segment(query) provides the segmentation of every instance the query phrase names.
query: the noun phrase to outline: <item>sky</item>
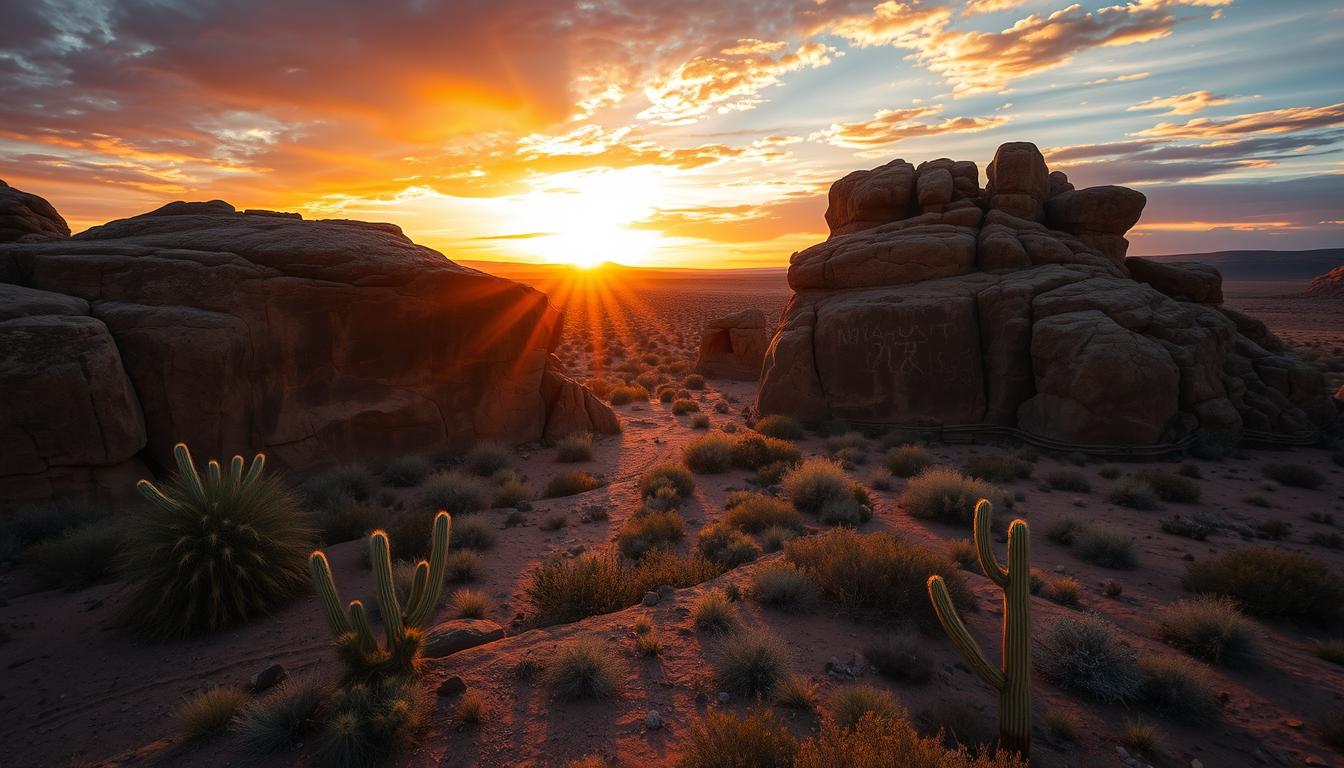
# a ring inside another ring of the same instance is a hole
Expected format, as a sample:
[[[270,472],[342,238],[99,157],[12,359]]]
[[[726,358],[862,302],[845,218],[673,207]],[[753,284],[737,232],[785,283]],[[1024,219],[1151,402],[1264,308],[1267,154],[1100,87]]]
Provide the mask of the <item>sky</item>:
[[[1149,204],[1131,239],[1131,256],[1249,248],[1298,249],[1344,246],[1344,5],[1333,0],[1138,0],[1112,5],[1041,0],[862,1],[846,0],[493,0],[467,3],[426,0],[239,0],[213,3],[184,0],[0,0],[0,180],[50,199],[76,231],[178,200],[226,199],[238,207],[299,211],[307,217],[388,221],[452,258],[699,267],[784,266],[792,252],[825,238],[826,189],[836,177],[893,160],[970,159],[983,169],[1003,141],[1033,141],[1075,185],[1122,184],[1145,191]]]

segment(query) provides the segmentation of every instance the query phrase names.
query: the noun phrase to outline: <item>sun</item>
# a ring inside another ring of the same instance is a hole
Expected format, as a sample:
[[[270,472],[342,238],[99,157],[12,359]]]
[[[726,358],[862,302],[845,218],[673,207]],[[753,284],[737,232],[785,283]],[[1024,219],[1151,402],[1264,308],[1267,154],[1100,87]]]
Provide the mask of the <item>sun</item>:
[[[571,174],[558,174],[547,178],[545,187],[525,196],[525,203],[515,213],[513,227],[536,233],[515,243],[517,248],[548,263],[568,264],[587,269],[609,262],[632,266],[646,264],[654,258],[663,242],[661,232],[630,226],[654,213],[662,192],[661,176],[642,167]]]

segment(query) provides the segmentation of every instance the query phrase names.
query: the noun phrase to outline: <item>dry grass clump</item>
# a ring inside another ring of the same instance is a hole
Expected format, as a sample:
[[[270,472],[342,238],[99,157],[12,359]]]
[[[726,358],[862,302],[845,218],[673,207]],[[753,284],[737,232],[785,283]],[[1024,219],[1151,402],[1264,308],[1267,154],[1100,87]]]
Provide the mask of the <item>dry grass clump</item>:
[[[1190,664],[1186,659],[1173,655],[1145,655],[1139,662],[1139,669],[1143,679],[1139,689],[1139,697],[1144,703],[1168,716],[1192,722],[1208,721],[1217,718],[1221,709],[1221,704],[1208,679],[1199,666]]]
[[[1122,506],[1142,511],[1154,511],[1162,509],[1162,504],[1152,486],[1137,478],[1131,477],[1118,482],[1113,488],[1109,498],[1112,503]]]
[[[811,578],[791,564],[784,562],[777,562],[760,568],[753,574],[751,594],[758,603],[783,611],[793,613],[805,613],[816,609],[820,596],[820,590]]]
[[[1318,489],[1325,481],[1325,476],[1313,468],[1297,464],[1276,463],[1265,465],[1262,469],[1264,476],[1282,485],[1313,490]]]
[[[1082,493],[1089,493],[1091,489],[1090,482],[1083,473],[1072,470],[1059,469],[1051,471],[1047,476],[1046,481],[1051,489],[1069,492]]]
[[[688,468],[698,474],[717,474],[727,470],[733,466],[733,440],[725,435],[719,434],[709,434],[698,438],[684,447],[682,459]]]
[[[464,466],[471,472],[481,477],[489,477],[511,465],[511,451],[505,446],[498,443],[486,442],[477,444],[470,449],[463,460]]]
[[[651,398],[648,390],[637,384],[625,384],[612,387],[607,396],[608,401],[615,406],[620,406],[638,402],[647,402]]]
[[[589,461],[593,456],[593,436],[589,433],[575,433],[564,437],[556,442],[557,460],[561,462],[569,463]]]
[[[934,457],[925,447],[915,444],[893,446],[886,454],[884,458],[884,465],[895,476],[904,478],[913,476],[934,464]]]
[[[734,440],[732,452],[732,465],[745,469],[758,469],[767,466],[781,463],[791,465],[797,462],[801,457],[801,450],[791,442],[755,433],[745,433]]]
[[[674,415],[682,415],[700,412],[699,404],[694,400],[687,398],[680,398],[672,401],[671,410]]]
[[[39,541],[23,551],[22,558],[29,566],[41,586],[46,589],[59,588],[72,591],[113,579],[117,573],[117,565],[125,540],[125,530],[118,520],[101,520],[69,530],[57,536]]]
[[[777,636],[762,630],[751,630],[724,635],[711,655],[710,662],[720,687],[731,694],[751,698],[769,698],[778,683],[788,677],[790,672],[787,647]]]
[[[381,475],[384,483],[393,487],[402,488],[416,487],[421,484],[431,471],[431,464],[425,457],[417,455],[408,455],[388,461],[382,470]]]
[[[1159,608],[1156,615],[1159,637],[1169,645],[1212,663],[1243,667],[1252,666],[1257,663],[1262,655],[1259,636],[1252,622],[1243,616],[1235,601],[1225,597],[1205,596],[1177,601]]]
[[[320,735],[316,759],[317,764],[336,766],[370,767],[383,764],[389,754],[410,744],[420,732],[428,715],[429,703],[426,692],[415,678],[386,678],[380,681],[353,684],[342,688],[325,704],[328,714],[326,727]]]
[[[750,537],[723,523],[708,525],[698,533],[697,548],[699,553],[707,559],[725,568],[731,568],[754,560],[760,556],[760,549]]]
[[[983,480],[967,477],[955,469],[944,467],[928,467],[909,480],[905,489],[898,501],[901,507],[914,517],[961,525],[969,524],[975,506],[981,498],[987,499],[999,507],[1012,508],[1012,497],[1001,489]]]
[[[254,699],[246,704],[238,714],[234,725],[247,752],[258,755],[291,748],[305,740],[317,726],[315,716],[322,703],[329,695],[329,687],[310,674],[289,678],[260,699]]]
[[[531,500],[533,494],[530,485],[522,479],[517,477],[506,477],[496,489],[493,502],[494,508],[516,508],[520,503]]]
[[[1154,471],[1137,472],[1134,477],[1136,481],[1147,484],[1159,499],[1166,502],[1188,504],[1198,503],[1201,493],[1199,485],[1189,478],[1176,474]]]
[[[554,498],[575,495],[593,490],[602,486],[602,481],[589,472],[576,470],[553,477],[546,485],[542,495],[546,498]]]
[[[1061,687],[1106,702],[1124,702],[1132,699],[1137,695],[1143,680],[1137,665],[1137,655],[1133,648],[1117,639],[1114,628],[1098,615],[1088,614],[1057,619],[1041,633],[1037,652],[1033,654],[1040,672]]]
[[[1049,587],[1049,595],[1054,601],[1067,606],[1078,606],[1081,592],[1081,585],[1076,578],[1065,576],[1059,576],[1050,580]]]
[[[932,677],[933,663],[925,651],[925,642],[911,631],[901,631],[885,635],[868,647],[864,652],[864,658],[883,676],[894,681],[914,685],[926,684]]]
[[[887,620],[902,620],[914,617],[930,622],[934,620],[925,585],[931,573],[943,576],[957,606],[973,610],[974,601],[963,575],[954,564],[932,551],[885,532],[861,534],[850,529],[840,528],[819,535],[795,538],[785,546],[785,558],[810,576],[840,611],[853,617]]]
[[[486,509],[492,499],[490,488],[481,480],[456,470],[446,470],[430,475],[421,486],[420,497],[420,505],[430,511],[443,509],[456,518],[458,515]]]
[[[1183,580],[1186,589],[1200,594],[1219,595],[1236,600],[1247,613],[1271,619],[1294,619],[1323,624],[1335,623],[1344,617],[1344,580],[1320,561],[1305,555],[1270,547],[1250,547],[1231,551],[1191,563]]]
[[[978,554],[974,543],[967,539],[957,539],[948,543],[947,548],[949,558],[963,568],[974,569],[978,561]]]
[[[694,476],[685,468],[675,463],[664,463],[655,466],[641,479],[640,488],[641,496],[646,500],[660,498],[666,500],[670,506],[675,506],[679,501],[691,497],[695,487]]]
[[[1131,720],[1126,723],[1125,729],[1119,741],[1132,752],[1151,760],[1158,760],[1164,751],[1164,738],[1161,732],[1154,726],[1149,723],[1139,720]]]
[[[691,616],[693,624],[697,630],[726,632],[738,628],[739,622],[737,610],[724,592],[716,589],[707,591],[700,595],[692,605]]]
[[[705,377],[699,374],[689,374],[683,380],[683,386],[689,390],[703,390],[705,387]]]
[[[784,440],[798,440],[805,437],[806,433],[801,423],[791,417],[780,415],[770,415],[757,420],[754,429],[761,434]]]
[[[1313,653],[1319,658],[1328,662],[1339,665],[1344,666],[1344,639],[1337,638],[1318,641],[1313,644]]]
[[[719,574],[718,568],[701,557],[682,557],[664,551],[652,551],[637,563],[623,562],[612,553],[590,553],[572,558],[560,558],[549,560],[533,571],[524,592],[531,608],[531,619],[537,625],[548,625],[573,622],[590,616],[613,612],[638,603],[645,592],[665,584],[675,587],[692,586]]]
[[[832,695],[828,708],[832,720],[841,727],[852,728],[866,715],[871,713],[885,720],[906,716],[904,711],[889,692],[871,685],[861,684],[850,684],[839,687]]]
[[[482,591],[471,589],[459,589],[454,592],[450,600],[451,609],[454,616],[464,618],[484,618],[490,605],[489,597]]]
[[[458,515],[453,519],[451,533],[453,546],[474,550],[483,550],[491,548],[495,545],[497,535],[494,526],[486,516],[481,514]],[[430,530],[427,525],[426,532]]]
[[[966,474],[974,478],[990,482],[1001,482],[1005,483],[1029,478],[1033,470],[1033,464],[1013,455],[995,453],[979,455],[971,458],[966,464]]]
[[[784,725],[768,710],[757,710],[744,715],[711,711],[688,729],[680,744],[681,755],[676,768],[783,768],[794,764],[797,743]]]
[[[545,681],[558,699],[567,700],[612,698],[620,690],[626,673],[625,663],[611,650],[609,645],[596,638],[588,637],[579,637],[567,641],[556,648],[545,667]]]
[[[479,693],[469,692],[458,699],[453,708],[454,713],[460,723],[464,725],[475,725],[483,722],[486,712],[486,705],[483,697]]]
[[[331,468],[311,478],[303,484],[304,497],[309,508],[315,510],[328,510],[346,500],[364,501],[372,497],[378,486],[376,479],[364,464],[343,464]]]
[[[974,768],[1026,768],[1027,763],[1006,752],[993,752],[982,750],[973,755],[963,747],[947,748],[937,738],[921,736],[907,717],[900,715],[885,718],[870,712],[851,727],[846,727],[831,718],[823,719],[821,733],[801,743],[793,768]]]
[[[633,559],[639,559],[654,549],[671,547],[684,538],[684,532],[681,518],[672,510],[661,511],[644,508],[627,520],[618,535],[618,547],[623,556]]]
[[[469,550],[455,550],[449,552],[445,567],[445,580],[451,583],[458,583],[472,581],[479,577],[481,569],[481,562],[478,554]]]
[[[782,493],[800,511],[807,514],[819,516],[823,522],[848,525],[857,525],[872,519],[873,503],[866,490],[861,484],[851,481],[840,466],[824,458],[816,457],[806,461],[786,473],[782,479]]]
[[[1316,729],[1326,743],[1337,751],[1344,752],[1344,708],[1336,708],[1319,717],[1316,724]]]
[[[1074,538],[1073,548],[1076,554],[1085,561],[1106,568],[1129,570],[1136,568],[1138,563],[1136,547],[1133,538],[1123,531],[1099,526],[1089,526],[1082,529]]]
[[[748,533],[757,534],[776,526],[794,530],[801,530],[803,526],[801,515],[795,507],[787,501],[757,493],[745,493],[730,497],[728,510],[723,519],[724,524]]]
[[[247,693],[241,688],[225,686],[206,689],[190,696],[182,701],[177,710],[177,715],[186,738],[192,740],[205,738],[220,733],[226,729],[247,700]]]

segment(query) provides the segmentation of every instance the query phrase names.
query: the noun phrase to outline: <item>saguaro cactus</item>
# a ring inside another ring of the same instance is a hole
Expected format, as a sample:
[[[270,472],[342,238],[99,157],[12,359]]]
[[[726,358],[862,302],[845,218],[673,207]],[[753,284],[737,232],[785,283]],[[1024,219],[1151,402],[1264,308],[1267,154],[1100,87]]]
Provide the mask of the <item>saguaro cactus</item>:
[[[1008,533],[1008,565],[1006,569],[999,565],[994,554],[991,537],[992,503],[982,498],[975,507],[973,530],[979,563],[986,576],[1003,590],[1004,616],[1001,662],[997,668],[990,663],[959,617],[945,584],[940,576],[934,575],[928,579],[927,586],[933,607],[944,630],[972,669],[987,683],[999,691],[1000,745],[1025,757],[1029,754],[1031,729],[1030,678],[1031,674],[1029,529],[1025,520],[1017,519],[1011,523]]]
[[[446,511],[438,511],[433,524],[430,556],[416,564],[411,587],[404,609],[397,597],[389,541],[386,533],[380,530],[369,536],[369,553],[386,640],[385,647],[380,647],[375,637],[362,602],[354,599],[345,608],[338,594],[329,562],[322,551],[314,551],[309,558],[309,567],[324,615],[334,635],[338,646],[355,676],[374,676],[385,673],[402,674],[412,670],[420,653],[420,631],[431,618],[442,591],[447,560],[451,518]]]

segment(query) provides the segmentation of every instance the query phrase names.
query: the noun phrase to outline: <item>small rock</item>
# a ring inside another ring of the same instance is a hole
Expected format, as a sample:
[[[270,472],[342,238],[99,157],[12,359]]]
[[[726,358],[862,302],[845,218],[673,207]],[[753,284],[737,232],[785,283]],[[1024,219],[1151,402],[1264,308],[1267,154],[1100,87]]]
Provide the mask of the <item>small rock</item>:
[[[444,681],[437,690],[437,695],[441,697],[445,697],[457,695],[465,692],[466,686],[461,677],[454,675]]]
[[[1066,569],[1062,564],[1056,564],[1053,569],[1055,573],[1064,573]]]
[[[1129,752],[1122,746],[1118,745],[1116,747],[1117,754],[1123,759],[1128,759],[1130,756]]]
[[[642,600],[642,604],[645,606],[654,606],[660,601],[659,593],[650,591],[645,593]]]
[[[663,724],[663,720],[661,714],[656,710],[649,710],[645,718],[646,726],[651,730],[657,730],[661,728]]]
[[[658,587],[658,593],[661,599],[667,599],[673,597],[676,591],[673,586],[665,584]]]
[[[720,704],[727,704],[730,700],[730,694],[725,691],[721,691],[717,693],[717,699]]]
[[[529,502],[525,500],[517,502],[514,506],[517,510],[521,512],[527,512],[533,510],[533,505]]]
[[[1203,768],[1203,763],[1198,758],[1191,759],[1190,768]]]
[[[274,664],[253,675],[250,682],[252,692],[257,693],[268,690],[288,678],[288,673],[282,665]]]
[[[575,557],[581,554],[586,551],[586,547],[582,544],[578,544],[573,546],[568,549],[568,553],[571,557]]]

